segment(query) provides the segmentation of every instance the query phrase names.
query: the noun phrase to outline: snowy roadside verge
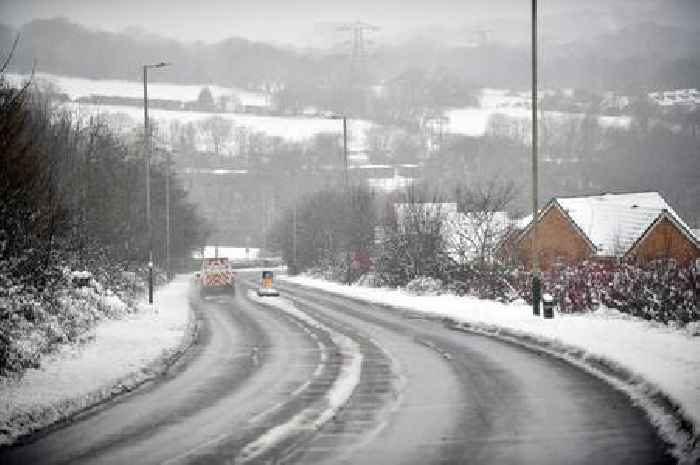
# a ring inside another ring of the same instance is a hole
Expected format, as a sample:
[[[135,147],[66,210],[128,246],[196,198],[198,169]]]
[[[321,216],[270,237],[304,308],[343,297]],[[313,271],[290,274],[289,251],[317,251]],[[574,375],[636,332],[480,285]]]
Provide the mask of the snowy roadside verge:
[[[694,463],[700,459],[700,443],[698,433],[700,422],[700,338],[692,336],[691,332],[670,328],[664,325],[634,318],[616,311],[604,310],[587,314],[558,315],[552,321],[534,317],[530,307],[524,304],[505,304],[473,298],[448,295],[432,296],[415,296],[400,290],[349,286],[304,276],[290,277],[279,276],[279,280],[314,288],[360,301],[380,305],[393,311],[414,312],[446,320],[453,329],[476,332],[505,340],[561,358],[603,379],[629,395],[633,402],[643,408],[664,439],[672,445],[672,452],[680,463]]]
[[[44,359],[40,368],[27,370],[21,379],[0,383],[0,445],[7,445],[26,435],[71,417],[157,377],[176,361],[193,342],[196,331],[196,321],[190,309],[189,298],[190,276],[182,275],[156,291],[153,307],[145,303],[139,305],[139,311],[119,320],[104,320],[96,326],[94,341],[79,345],[66,345]]]
[[[350,338],[326,326],[297,308],[294,303],[286,299],[278,297],[258,297],[253,291],[249,291],[249,298],[261,304],[273,307],[284,312],[309,326],[320,330],[328,334],[333,342],[338,346],[343,359],[339,374],[325,395],[322,402],[306,408],[287,421],[268,430],[254,441],[244,447],[234,462],[239,463],[247,463],[259,457],[291,436],[306,431],[316,431],[336,415],[339,410],[347,403],[360,380],[363,356],[356,342]]]

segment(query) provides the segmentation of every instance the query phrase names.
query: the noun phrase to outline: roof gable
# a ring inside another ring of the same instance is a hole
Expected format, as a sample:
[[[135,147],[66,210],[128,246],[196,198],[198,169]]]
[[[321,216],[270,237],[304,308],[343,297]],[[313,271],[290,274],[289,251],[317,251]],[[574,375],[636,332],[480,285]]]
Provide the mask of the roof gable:
[[[680,223],[669,211],[663,210],[657,217],[637,239],[633,243],[629,248],[625,255],[629,255],[633,253],[638,246],[643,243],[645,239],[649,236],[656,226],[665,219],[671,222],[696,248],[700,249],[700,241],[691,229],[688,228],[684,223]]]
[[[538,213],[538,222],[542,220],[554,207],[567,221],[571,225],[573,230],[583,239],[594,253],[597,249],[595,245],[568,213],[559,203],[557,198],[552,198]],[[517,242],[522,241],[530,231],[534,222],[530,220],[524,230],[523,229],[515,240]],[[529,216],[531,219],[532,215]]]

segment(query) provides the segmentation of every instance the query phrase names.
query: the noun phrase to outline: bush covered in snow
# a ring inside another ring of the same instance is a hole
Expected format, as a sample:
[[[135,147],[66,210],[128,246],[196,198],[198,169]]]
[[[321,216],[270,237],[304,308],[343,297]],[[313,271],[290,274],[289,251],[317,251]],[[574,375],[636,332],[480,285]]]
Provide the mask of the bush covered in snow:
[[[368,287],[374,287],[372,288],[380,287],[380,282],[375,272],[368,272],[361,275],[355,283],[355,285],[359,286]]]
[[[406,290],[414,294],[421,295],[439,295],[443,290],[443,284],[441,280],[429,277],[419,276],[410,281],[406,286]]]
[[[0,262],[0,279],[3,284],[0,288],[0,376],[19,376],[26,368],[39,366],[42,355],[65,343],[78,343],[91,339],[94,326],[99,321],[106,318],[118,318],[136,310],[136,300],[144,291],[145,272],[133,273],[134,279],[125,278],[122,273],[109,266],[95,269],[94,276],[86,287],[75,287],[71,281],[70,267],[55,273],[59,276],[49,286],[38,288],[14,278]]]
[[[60,343],[80,341],[88,336],[98,319],[117,317],[134,309],[137,296],[143,289],[144,269],[125,274],[148,255],[147,224],[142,210],[146,181],[139,175],[142,144],[121,139],[95,119],[82,126],[76,125],[71,114],[54,112],[49,97],[33,91],[29,82],[23,88],[15,88],[6,81],[3,67],[0,71],[0,260],[0,375],[18,374],[28,367],[37,365],[41,356]],[[204,234],[204,230],[176,177],[171,184],[172,253],[186,255]],[[155,189],[165,185],[166,163],[154,160],[150,177]],[[77,289],[70,280],[70,271],[86,271],[92,273],[93,279],[88,287]],[[154,215],[153,231],[165,231],[165,216]],[[152,200],[154,211],[164,211],[164,197],[156,195]],[[162,260],[165,247],[155,247],[155,260]]]
[[[578,266],[566,266],[542,274],[543,290],[555,296],[562,312],[568,313],[594,310],[602,305],[636,316],[665,323],[674,322],[682,326],[700,320],[700,271],[693,265],[682,267],[671,261],[658,261],[641,267],[630,264],[613,264],[585,263]],[[531,277],[529,273],[516,271],[511,274],[510,279],[526,300],[531,302]]]

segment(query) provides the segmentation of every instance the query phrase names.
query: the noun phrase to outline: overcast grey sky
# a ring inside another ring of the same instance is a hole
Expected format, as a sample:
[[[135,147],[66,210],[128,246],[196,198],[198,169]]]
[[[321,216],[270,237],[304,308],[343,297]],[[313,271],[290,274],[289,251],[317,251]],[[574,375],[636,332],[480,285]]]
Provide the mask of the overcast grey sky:
[[[0,0],[0,21],[18,27],[32,19],[62,16],[89,27],[119,32],[130,26],[135,26],[154,33],[187,41],[201,40],[209,43],[231,36],[241,36],[249,39],[307,45],[324,33],[324,29],[331,29],[330,22],[368,21],[382,26],[382,36],[388,37],[433,25],[455,27],[498,19],[528,21],[530,0],[238,0]],[[574,12],[583,8],[624,9],[633,11],[637,6],[662,1],[658,0],[540,0],[540,8],[544,15],[559,12]]]

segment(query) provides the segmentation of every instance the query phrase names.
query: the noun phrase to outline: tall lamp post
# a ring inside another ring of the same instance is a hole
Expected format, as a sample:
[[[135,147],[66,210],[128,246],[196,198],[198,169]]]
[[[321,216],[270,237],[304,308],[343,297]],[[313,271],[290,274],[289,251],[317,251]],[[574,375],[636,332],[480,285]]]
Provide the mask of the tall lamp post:
[[[343,148],[344,170],[344,179],[345,187],[348,188],[348,169],[347,146],[347,119],[345,114],[333,114],[328,116],[329,119],[342,119],[343,123]]]
[[[532,169],[532,212],[533,216],[532,241],[532,298],[533,314],[539,315],[539,309],[541,293],[541,285],[539,263],[537,235],[538,209],[538,131],[537,108],[538,97],[537,80],[537,0],[532,0],[532,37],[531,41],[532,53],[532,97]]]
[[[144,143],[146,178],[146,209],[147,223],[148,245],[148,266],[149,270],[148,297],[149,304],[153,304],[153,244],[151,214],[150,181],[151,136],[148,114],[148,96],[147,89],[148,69],[155,68],[161,68],[169,65],[169,63],[161,62],[160,63],[143,65],[144,104]]]
[[[166,214],[165,218],[166,226],[166,273],[169,280],[171,276],[171,218],[170,195],[171,173],[171,151],[166,151],[166,176],[165,183],[166,181],[165,204]]]
[[[334,119],[342,119],[343,123],[343,150],[344,172],[344,185],[346,193],[349,193],[348,167],[347,148],[347,118],[345,114],[335,114],[328,117]],[[346,254],[346,261],[347,267],[346,276],[346,280],[348,283],[350,279],[351,265],[351,257],[349,249]]]

